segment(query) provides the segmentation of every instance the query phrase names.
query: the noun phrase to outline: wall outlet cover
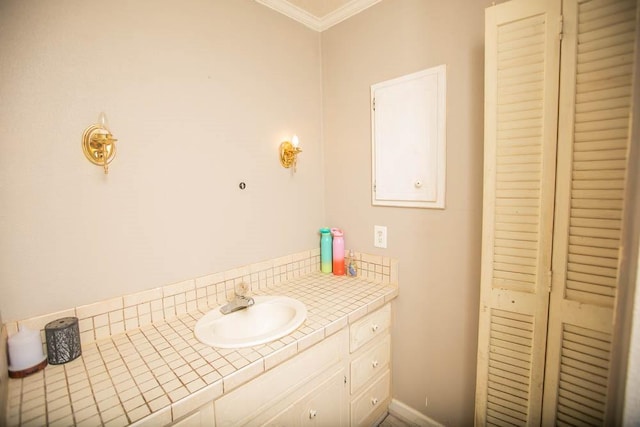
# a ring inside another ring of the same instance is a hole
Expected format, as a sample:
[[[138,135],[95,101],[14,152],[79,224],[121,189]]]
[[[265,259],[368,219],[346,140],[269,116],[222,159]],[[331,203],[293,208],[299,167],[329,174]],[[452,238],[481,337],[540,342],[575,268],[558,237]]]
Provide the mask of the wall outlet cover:
[[[387,248],[387,228],[388,227],[384,226],[375,225],[374,228],[374,246],[376,247],[383,248]]]

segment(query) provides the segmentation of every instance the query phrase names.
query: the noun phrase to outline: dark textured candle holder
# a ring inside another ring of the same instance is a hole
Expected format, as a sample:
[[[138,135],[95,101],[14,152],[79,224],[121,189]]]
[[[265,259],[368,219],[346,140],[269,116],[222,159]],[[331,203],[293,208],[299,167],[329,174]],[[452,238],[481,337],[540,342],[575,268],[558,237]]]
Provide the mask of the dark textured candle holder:
[[[81,346],[78,322],[78,318],[74,317],[66,317],[48,323],[45,327],[45,332],[48,360],[49,364],[56,365],[66,363],[75,359],[81,355]]]

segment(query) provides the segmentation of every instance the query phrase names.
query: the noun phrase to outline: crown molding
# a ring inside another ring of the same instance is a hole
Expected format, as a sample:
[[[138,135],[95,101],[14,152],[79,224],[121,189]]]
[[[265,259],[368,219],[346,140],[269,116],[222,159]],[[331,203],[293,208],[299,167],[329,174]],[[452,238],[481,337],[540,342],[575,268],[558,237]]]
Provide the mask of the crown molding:
[[[323,31],[347,19],[380,2],[382,0],[352,0],[339,8],[320,19],[320,31]]]
[[[321,31],[320,21],[317,17],[306,11],[298,7],[293,5],[285,0],[255,0],[259,3],[285,15],[295,20],[316,31]]]
[[[341,22],[381,1],[382,0],[352,0],[341,7],[321,18],[319,18],[312,14],[292,4],[285,0],[255,0],[258,2],[291,18],[316,31],[321,32]]]

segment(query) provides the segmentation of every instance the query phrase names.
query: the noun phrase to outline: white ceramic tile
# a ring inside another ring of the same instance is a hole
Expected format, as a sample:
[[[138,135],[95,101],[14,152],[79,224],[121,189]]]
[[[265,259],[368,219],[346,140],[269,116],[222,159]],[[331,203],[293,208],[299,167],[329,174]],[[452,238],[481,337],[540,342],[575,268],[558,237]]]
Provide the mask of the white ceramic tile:
[[[160,397],[165,395],[163,389],[159,386],[156,387],[154,387],[149,390],[145,391],[142,393],[145,400],[145,401],[150,402]],[[155,408],[157,409],[155,410],[159,409],[161,408]]]
[[[137,305],[132,305],[134,306],[125,306],[123,313],[125,320],[130,319],[137,318],[138,314]]]
[[[264,357],[265,370],[269,370],[297,354],[297,345],[294,343],[287,345],[283,346],[278,349],[274,351],[268,350],[271,352]]]
[[[93,317],[93,327],[96,328],[107,326],[109,323],[108,313],[104,313]]]
[[[223,391],[222,381],[218,381],[190,394],[188,399],[182,399],[172,404],[173,419],[178,419],[197,409],[207,403],[218,398],[222,395]]]
[[[159,300],[154,300],[150,301],[151,311],[151,312],[163,310],[163,299],[157,299]]]
[[[169,425],[172,421],[171,408],[172,407],[168,406],[155,412],[149,416],[143,419],[141,419],[130,425],[133,427],[153,427]]]
[[[81,422],[85,420],[90,419],[98,415],[98,411],[96,405],[93,403],[80,409],[76,409],[77,407],[74,402],[74,416],[77,421]]]
[[[54,409],[50,409],[47,414],[48,420],[51,422],[64,419],[68,417],[72,416],[72,410],[70,405],[66,405],[64,406],[60,406]]]
[[[198,378],[186,384],[187,389],[188,389],[190,394],[191,394],[201,389],[206,386],[206,384],[202,379]]]
[[[112,299],[106,300],[91,304],[81,306],[76,308],[76,314],[79,319],[96,316],[107,313],[111,311],[119,310],[123,308],[123,297],[118,297]]]
[[[304,350],[323,340],[325,338],[324,333],[324,329],[319,329],[305,336],[298,341],[298,350],[299,352]]]
[[[224,274],[225,281],[229,280],[233,280],[239,278],[241,278],[250,274],[250,271],[248,266],[245,266],[241,267],[225,271]]]
[[[384,296],[380,296],[375,299],[367,305],[367,310],[368,312],[372,312],[383,306],[385,304],[385,300]]]
[[[116,395],[113,395],[103,399],[98,399],[96,395],[97,404],[99,412],[102,414],[114,408],[119,408],[124,414],[124,410],[121,407],[119,399]],[[117,417],[120,414],[107,418],[108,419]]]
[[[75,317],[77,312],[73,309],[68,309],[66,310],[60,311],[53,313],[28,319],[18,322],[18,327],[25,326],[30,329],[35,330],[43,330],[47,323],[61,318],[68,317]]]
[[[94,331],[95,330],[91,329],[90,330],[83,332],[80,333],[80,339],[82,344],[88,343],[94,341],[95,339]]]
[[[122,402],[124,408],[127,413],[128,413],[132,412],[141,407],[146,407],[145,401],[141,395],[137,395],[135,396],[130,398]]]
[[[26,419],[26,421],[23,421],[21,424],[22,427],[41,427],[41,426],[46,424],[46,416],[42,415],[36,418],[27,418],[25,416],[25,414],[23,414],[23,419]]]
[[[258,361],[250,364],[241,369],[234,372],[228,375],[223,378],[223,382],[224,392],[226,393],[235,388],[241,385],[254,378],[263,372],[264,372],[264,364],[262,360]]]
[[[271,260],[261,262],[252,264],[249,265],[249,270],[251,273],[255,273],[270,269],[272,268],[273,264]]]
[[[80,421],[77,421],[76,426],[79,427],[90,427],[95,426],[100,424],[101,422],[100,418],[98,414],[96,414]]]
[[[104,426],[107,427],[124,427],[130,424],[125,414],[122,415],[114,419],[108,420],[110,421],[105,421]]]
[[[152,413],[146,404],[144,404],[140,406],[129,411],[126,412],[128,416],[133,422],[138,421]],[[145,423],[149,422],[149,420],[145,420]],[[146,425],[150,425],[152,424],[148,424]]]
[[[184,293],[191,290],[195,290],[195,280],[190,279],[163,287],[163,297],[173,296],[180,293]]]
[[[129,307],[138,305],[143,303],[147,303],[153,300],[161,299],[163,295],[163,291],[161,287],[156,288],[132,294],[126,295],[123,298],[124,303],[124,307]]]
[[[139,321],[139,325],[140,327],[144,326],[149,325],[152,323],[152,318],[151,313],[147,313],[145,314],[140,314],[138,319]]]
[[[285,256],[273,259],[273,264],[274,268],[277,268],[283,266],[292,262],[293,260],[293,256],[291,255],[287,255]]]
[[[110,336],[110,331],[109,326],[104,326],[95,329],[95,335],[96,339],[100,339],[107,338]]]
[[[109,312],[109,322],[111,323],[122,322],[124,319],[124,311],[122,310],[115,310],[117,311],[113,311]]]
[[[175,389],[167,393],[169,397],[172,402],[176,402],[184,398],[189,395],[189,391],[185,387],[181,385]]]
[[[163,321],[165,319],[164,317],[164,313],[161,308],[161,310],[152,311],[151,314],[151,322],[154,323]]]
[[[120,398],[126,410],[127,409],[138,406],[144,402],[140,393],[136,386],[131,382],[132,386],[121,388],[116,384],[116,389],[118,390]],[[141,403],[137,403],[138,400]]]
[[[124,324],[125,330],[132,330],[138,328],[140,325],[138,317],[133,317],[135,318],[126,318]]]
[[[196,288],[206,287],[213,284],[224,281],[224,272],[220,272],[200,277],[195,279],[195,284]]]
[[[110,421],[121,417],[126,416],[123,408],[119,404],[111,406],[107,409],[100,411],[101,419],[106,423]]]
[[[141,303],[136,306],[137,308],[138,316],[140,316],[144,314],[150,314],[151,312],[151,302],[143,302],[145,303]]]

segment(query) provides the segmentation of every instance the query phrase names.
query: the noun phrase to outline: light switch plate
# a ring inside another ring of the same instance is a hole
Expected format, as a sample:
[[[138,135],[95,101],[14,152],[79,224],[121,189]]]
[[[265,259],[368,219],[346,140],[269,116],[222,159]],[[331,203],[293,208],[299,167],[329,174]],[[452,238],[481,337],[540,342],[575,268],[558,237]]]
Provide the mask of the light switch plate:
[[[387,248],[387,228],[388,227],[384,226],[375,225],[374,228],[374,246],[376,247],[383,248]]]

